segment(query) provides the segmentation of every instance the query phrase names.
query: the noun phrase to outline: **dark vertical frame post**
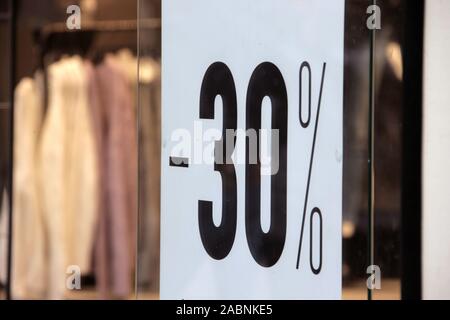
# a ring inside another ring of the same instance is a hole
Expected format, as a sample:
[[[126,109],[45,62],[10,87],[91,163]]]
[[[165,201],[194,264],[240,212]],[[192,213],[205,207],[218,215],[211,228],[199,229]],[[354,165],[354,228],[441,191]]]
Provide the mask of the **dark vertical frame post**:
[[[10,39],[10,94],[9,98],[10,102],[9,123],[9,154],[8,187],[8,201],[9,205],[8,234],[7,277],[6,284],[6,299],[11,301],[12,295],[11,291],[12,271],[12,243],[13,239],[12,235],[13,231],[13,164],[14,152],[13,148],[14,134],[14,93],[15,83],[16,61],[16,49],[15,45],[16,39],[15,35],[16,29],[16,15],[17,1],[13,0],[9,0],[10,19],[9,23]]]
[[[411,300],[418,300],[422,298],[422,287],[421,283],[422,275],[421,261],[422,255],[421,245],[422,237],[421,229],[422,183],[422,102],[423,52],[424,20],[424,0],[403,0],[403,5],[405,9],[404,57],[404,95],[403,118],[403,147],[402,180],[402,212],[401,223],[402,229],[401,240],[402,260],[401,275],[402,273],[401,283],[402,299]]]
[[[369,99],[368,140],[368,208],[369,212],[368,217],[368,266],[372,266],[375,264],[374,259],[374,240],[375,200],[375,165],[374,161],[375,157],[374,151],[375,145],[374,141],[375,137],[375,87],[376,81],[375,62],[376,40],[376,29],[369,30],[370,38],[370,47],[369,80]],[[368,300],[373,300],[373,293],[371,288],[368,288]],[[376,0],[370,0],[372,6],[376,6],[377,4]]]

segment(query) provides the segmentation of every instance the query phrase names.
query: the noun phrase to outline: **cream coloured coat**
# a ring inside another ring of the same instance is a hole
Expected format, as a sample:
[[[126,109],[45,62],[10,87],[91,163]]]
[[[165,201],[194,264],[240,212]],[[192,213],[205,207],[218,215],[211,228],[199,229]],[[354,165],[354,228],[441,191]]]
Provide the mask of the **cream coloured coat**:
[[[43,111],[42,76],[37,74],[36,79],[26,78],[19,83],[15,92],[14,142],[13,197],[14,217],[13,221],[12,292],[15,299],[28,299],[42,297],[45,290],[44,238],[43,217],[41,212],[37,176],[37,149]]]
[[[73,57],[64,59],[50,66],[48,71],[49,91],[49,104],[45,121],[43,125],[42,136],[40,148],[40,184],[43,214],[45,222],[45,227],[48,238],[48,259],[49,299],[63,299],[66,293],[67,270],[71,266],[79,266],[83,275],[90,271],[95,227],[97,221],[98,191],[98,159],[95,147],[95,141],[91,116],[88,103],[87,76],[84,63],[80,57]]]

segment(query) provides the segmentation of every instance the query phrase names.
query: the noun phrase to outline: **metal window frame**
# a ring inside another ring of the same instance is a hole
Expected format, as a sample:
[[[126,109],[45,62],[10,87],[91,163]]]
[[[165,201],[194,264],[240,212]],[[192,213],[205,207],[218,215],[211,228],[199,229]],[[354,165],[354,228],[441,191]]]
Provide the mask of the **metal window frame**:
[[[425,0],[403,0],[406,17],[404,36],[404,62],[404,69],[403,136],[402,177],[401,252],[402,256],[401,263],[401,287],[402,299],[409,300],[422,300],[422,269],[421,265],[422,259],[422,188],[422,116],[423,108],[422,104],[423,90],[424,15]]]

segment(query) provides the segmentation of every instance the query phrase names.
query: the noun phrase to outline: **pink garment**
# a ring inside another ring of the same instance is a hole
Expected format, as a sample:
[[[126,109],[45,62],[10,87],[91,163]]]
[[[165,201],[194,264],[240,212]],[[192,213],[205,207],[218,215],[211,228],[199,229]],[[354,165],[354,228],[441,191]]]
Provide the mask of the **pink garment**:
[[[124,299],[129,297],[133,288],[133,274],[135,267],[136,232],[137,216],[137,121],[133,105],[133,97],[130,86],[125,77],[111,60],[107,60],[94,69],[90,67],[90,99],[100,162],[100,190],[101,198],[99,206],[99,222],[98,226],[95,253],[95,266],[97,283],[101,298],[119,298]]]

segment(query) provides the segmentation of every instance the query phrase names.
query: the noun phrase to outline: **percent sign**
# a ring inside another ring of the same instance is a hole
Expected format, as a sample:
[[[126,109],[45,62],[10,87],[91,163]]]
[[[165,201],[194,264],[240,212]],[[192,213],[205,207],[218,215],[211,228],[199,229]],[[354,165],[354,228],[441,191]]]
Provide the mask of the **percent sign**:
[[[322,257],[323,219],[321,210],[316,207],[311,211],[310,220],[310,265],[312,272],[316,275],[320,273],[322,266]],[[301,126],[305,129],[309,127],[311,119],[311,101],[312,99],[311,86],[312,81],[311,68],[308,62],[304,62],[301,66],[300,71],[300,100],[299,117]],[[305,221],[308,203],[311,179],[314,161],[314,157],[319,121],[320,117],[321,103],[326,70],[326,62],[323,65],[321,81],[315,125],[309,167],[306,191],[304,199],[304,203],[302,221],[296,268],[299,269],[303,238]],[[313,219],[315,215],[318,215],[320,222],[320,262],[318,267],[316,268],[313,263],[313,251],[312,247],[313,239]],[[304,69],[308,70],[309,82],[309,94],[308,117],[305,123],[302,117],[302,78]]]

